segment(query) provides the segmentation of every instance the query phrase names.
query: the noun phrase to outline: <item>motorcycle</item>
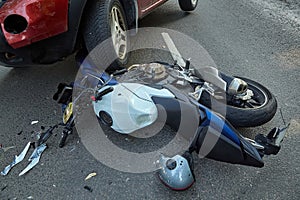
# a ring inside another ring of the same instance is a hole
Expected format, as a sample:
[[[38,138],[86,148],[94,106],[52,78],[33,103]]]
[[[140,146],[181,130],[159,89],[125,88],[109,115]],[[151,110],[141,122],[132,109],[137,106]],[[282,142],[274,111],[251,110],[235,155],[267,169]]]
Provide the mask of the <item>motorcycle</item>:
[[[121,134],[128,134],[153,124],[159,117],[161,109],[166,112],[166,124],[175,130],[179,129],[182,112],[189,112],[187,121],[188,127],[186,132],[190,141],[190,145],[183,154],[172,157],[161,156],[159,163],[158,176],[164,184],[174,190],[184,190],[190,187],[195,181],[193,170],[193,157],[191,153],[195,152],[200,155],[203,149],[209,149],[208,153],[201,156],[219,161],[256,167],[263,167],[264,163],[262,159],[264,155],[275,155],[279,152],[281,143],[284,137],[287,127],[281,129],[277,127],[271,130],[267,135],[259,134],[253,139],[243,137],[231,124],[238,126],[246,126],[259,125],[268,121],[275,115],[277,105],[276,100],[269,90],[258,83],[249,79],[228,76],[213,68],[204,69],[201,73],[189,68],[190,61],[186,61],[186,65],[183,69],[175,63],[171,65],[167,63],[159,62],[133,65],[127,69],[120,70],[110,75],[104,72],[98,75],[89,73],[84,76],[82,83],[92,77],[97,80],[97,85],[93,88],[85,88],[76,98],[76,102],[87,90],[93,94],[92,103],[94,111],[101,123]],[[223,116],[210,108],[223,106],[227,107],[227,115]],[[73,103],[69,100],[61,102],[65,108],[64,113],[71,112]],[[74,122],[73,114],[64,114],[67,122]],[[256,113],[270,112],[269,115],[256,116]],[[69,91],[64,89],[57,93],[70,97],[63,91]],[[212,147],[208,145],[210,139],[216,141]],[[219,100],[224,96],[227,104]],[[253,120],[253,115],[260,119]],[[245,124],[244,119],[250,122]],[[204,102],[204,100],[210,101],[211,103]]]

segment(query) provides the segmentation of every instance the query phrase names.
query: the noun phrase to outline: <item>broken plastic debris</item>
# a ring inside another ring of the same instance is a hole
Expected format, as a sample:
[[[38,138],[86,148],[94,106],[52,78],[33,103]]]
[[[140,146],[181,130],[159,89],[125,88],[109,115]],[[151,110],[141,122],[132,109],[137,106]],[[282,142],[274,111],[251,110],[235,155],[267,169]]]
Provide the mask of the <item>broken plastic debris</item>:
[[[2,148],[2,145],[0,149],[4,150],[2,151],[5,152],[13,148],[15,148],[15,146],[3,147]]]
[[[19,175],[20,176],[24,175],[26,173],[32,169],[33,167],[37,165],[39,161],[42,154],[47,147],[46,144],[42,144],[36,148],[32,154],[29,159],[30,163]]]
[[[5,185],[5,186],[1,188],[1,191],[4,191],[8,186],[9,185]]]
[[[85,179],[85,181],[97,175],[97,173],[93,172],[94,173],[90,173]]]
[[[31,124],[32,125],[36,124],[40,121],[32,121]]]
[[[21,131],[17,133],[17,135],[21,135],[23,132],[23,130],[21,130]]]
[[[28,143],[23,150],[18,156],[15,156],[15,158],[13,162],[9,165],[6,167],[5,168],[1,173],[1,175],[5,175],[4,176],[8,174],[8,173],[11,169],[13,167],[17,164],[21,162],[23,160],[27,153],[30,147],[31,142],[28,142]]]
[[[92,192],[94,190],[92,188],[88,186],[84,186],[84,189],[89,190],[87,191]]]
[[[71,152],[75,150],[76,149],[75,145],[69,152]]]
[[[31,139],[32,138],[35,140],[39,140],[41,135],[41,131],[35,132],[34,130],[31,135]]]

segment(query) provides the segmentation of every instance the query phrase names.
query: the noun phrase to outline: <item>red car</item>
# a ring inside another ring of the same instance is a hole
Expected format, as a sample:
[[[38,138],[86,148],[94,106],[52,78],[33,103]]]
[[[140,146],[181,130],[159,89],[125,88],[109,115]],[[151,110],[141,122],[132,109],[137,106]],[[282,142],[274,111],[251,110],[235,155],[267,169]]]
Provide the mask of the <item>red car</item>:
[[[83,46],[89,51],[108,37],[113,36],[113,45],[120,63],[126,62],[127,56],[126,51],[128,43],[124,34],[126,30],[137,28],[138,19],[146,15],[154,9],[168,0],[2,0],[0,3],[0,21],[1,25],[0,34],[0,64],[5,66],[18,67],[53,63],[60,60],[71,54],[79,48]],[[196,8],[198,0],[179,0],[179,4],[182,10],[187,11],[191,11]]]

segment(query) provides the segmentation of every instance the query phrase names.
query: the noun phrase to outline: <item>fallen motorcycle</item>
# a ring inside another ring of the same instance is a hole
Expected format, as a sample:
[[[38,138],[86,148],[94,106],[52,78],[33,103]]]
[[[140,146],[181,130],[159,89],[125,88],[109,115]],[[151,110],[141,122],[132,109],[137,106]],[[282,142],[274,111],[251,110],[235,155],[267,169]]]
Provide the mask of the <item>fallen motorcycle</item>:
[[[214,68],[205,68],[200,74],[189,67],[189,60],[184,68],[176,64],[171,65],[161,62],[133,65],[127,69],[118,71],[111,75],[104,72],[99,74],[88,74],[82,79],[81,84],[90,77],[97,79],[97,85],[93,88],[86,88],[76,97],[76,101],[87,91],[92,92],[93,96],[92,101],[94,111],[101,123],[112,128],[116,132],[123,134],[129,134],[155,123],[163,109],[167,116],[165,123],[173,129],[178,130],[180,125],[182,112],[189,112],[189,117],[185,120],[189,123],[186,133],[190,139],[190,145],[183,154],[172,157],[161,156],[159,160],[159,166],[158,174],[163,183],[174,190],[184,190],[191,186],[195,180],[193,172],[193,152],[200,154],[203,149],[209,149],[208,153],[201,156],[223,162],[259,167],[264,167],[262,156],[278,153],[287,128],[274,128],[265,136],[259,133],[254,140],[242,136],[231,124],[232,122],[236,126],[259,125],[268,121],[275,115],[277,104],[275,98],[267,89],[258,83],[249,79],[231,77],[221,73]],[[61,101],[67,122],[72,122],[70,128],[75,124],[72,109],[74,102],[70,101],[70,85],[65,84],[65,88],[61,86],[57,94],[65,97],[66,101]],[[216,103],[211,101],[218,101],[217,106],[226,106],[227,110],[234,111],[226,114],[227,119],[229,115],[230,122],[221,115],[211,108]],[[256,116],[258,120],[252,120],[256,112],[270,112],[270,115]],[[213,146],[209,146],[210,140],[215,141]],[[219,101],[224,95],[226,101]],[[252,121],[246,125],[243,120]],[[211,103],[203,102],[205,100]],[[204,105],[212,106],[210,108]],[[240,117],[244,119],[239,121]]]

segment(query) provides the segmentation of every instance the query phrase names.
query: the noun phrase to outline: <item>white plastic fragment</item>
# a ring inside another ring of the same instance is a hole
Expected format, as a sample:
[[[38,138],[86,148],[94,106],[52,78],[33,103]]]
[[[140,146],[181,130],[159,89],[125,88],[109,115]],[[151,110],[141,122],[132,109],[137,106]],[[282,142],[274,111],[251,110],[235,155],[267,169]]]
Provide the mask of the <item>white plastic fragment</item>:
[[[32,121],[31,124],[32,125],[36,124],[40,121]]]
[[[42,144],[36,148],[32,154],[29,159],[30,162],[29,165],[18,175],[21,176],[23,175],[32,169],[33,167],[37,165],[39,161],[42,154],[47,147],[46,144]]]
[[[94,173],[90,173],[85,179],[85,181],[97,175],[97,173],[93,172]]]
[[[15,146],[11,146],[9,147],[4,147],[0,148],[4,151],[2,152],[5,152],[9,150],[15,148]]]
[[[1,173],[1,175],[5,176],[6,175],[8,174],[12,167],[14,167],[14,166],[22,161],[26,155],[30,147],[31,142],[28,142],[27,144],[21,153],[17,156],[15,156],[15,158],[13,162],[7,166],[5,168]]]

